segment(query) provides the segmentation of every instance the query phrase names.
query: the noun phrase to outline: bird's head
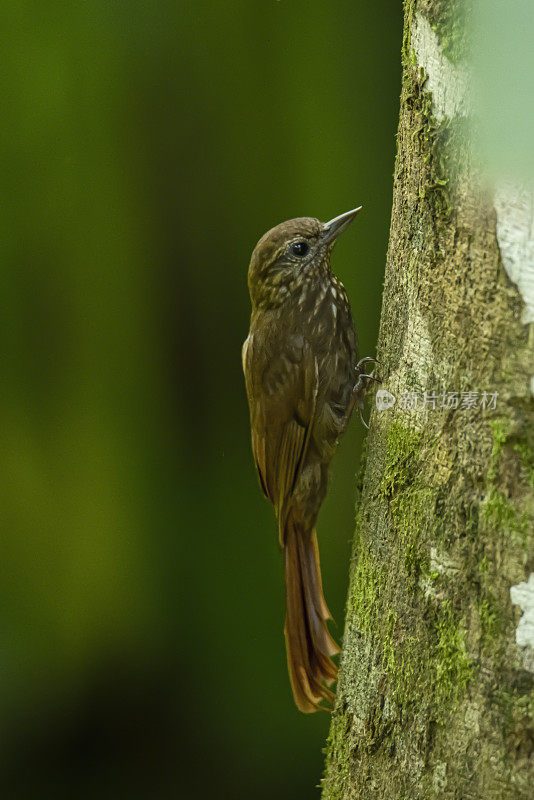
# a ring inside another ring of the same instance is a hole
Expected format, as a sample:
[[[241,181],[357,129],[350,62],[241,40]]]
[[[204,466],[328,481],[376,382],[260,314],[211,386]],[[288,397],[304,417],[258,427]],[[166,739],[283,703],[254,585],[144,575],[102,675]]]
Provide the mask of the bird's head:
[[[296,292],[300,292],[308,283],[312,284],[330,271],[330,254],[339,234],[349,225],[362,208],[358,207],[324,223],[314,218],[306,217],[291,219],[276,226],[262,236],[253,251],[248,272],[248,282],[251,299],[254,306],[267,308],[280,305]]]

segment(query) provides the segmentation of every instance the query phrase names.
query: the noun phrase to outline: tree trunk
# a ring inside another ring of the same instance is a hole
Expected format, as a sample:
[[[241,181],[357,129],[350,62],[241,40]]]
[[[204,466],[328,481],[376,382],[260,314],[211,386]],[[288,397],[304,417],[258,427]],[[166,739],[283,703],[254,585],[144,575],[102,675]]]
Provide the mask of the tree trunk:
[[[338,695],[328,742],[323,798],[368,798],[390,800],[432,798],[496,800],[532,797],[533,771],[534,588],[533,563],[533,401],[532,195],[512,186],[489,189],[476,163],[470,130],[466,74],[461,60],[467,44],[463,21],[453,0],[414,0],[405,4],[402,92],[390,238],[378,350],[382,403],[387,409],[374,408],[359,494]]]

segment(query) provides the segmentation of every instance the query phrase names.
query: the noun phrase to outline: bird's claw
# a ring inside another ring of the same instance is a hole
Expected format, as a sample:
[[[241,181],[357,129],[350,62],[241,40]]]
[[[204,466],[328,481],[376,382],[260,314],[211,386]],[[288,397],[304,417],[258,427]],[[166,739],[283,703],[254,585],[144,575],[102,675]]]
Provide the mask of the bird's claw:
[[[363,372],[364,365],[370,362],[379,365],[378,359],[370,357],[365,357],[359,361],[355,368],[358,370],[358,377],[354,387],[349,408],[349,415],[352,414],[353,408],[357,401],[359,409],[361,422],[369,430],[369,426],[365,421],[363,417],[364,398],[370,382],[374,381],[381,384],[381,380],[373,375]]]
[[[372,374],[360,373],[359,378],[363,378],[374,381],[376,382],[381,383],[381,379],[380,379]]]
[[[360,372],[361,372],[363,365],[369,362],[372,362],[379,366],[380,364],[378,360],[372,357],[365,357],[361,359],[360,360],[356,366],[356,369]]]

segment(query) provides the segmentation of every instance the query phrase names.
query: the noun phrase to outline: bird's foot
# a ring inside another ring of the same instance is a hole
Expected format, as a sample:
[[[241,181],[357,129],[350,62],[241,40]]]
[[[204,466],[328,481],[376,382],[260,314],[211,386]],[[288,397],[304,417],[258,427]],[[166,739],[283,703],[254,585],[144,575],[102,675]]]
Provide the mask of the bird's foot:
[[[350,417],[357,402],[359,408],[361,423],[369,430],[369,425],[364,421],[363,414],[364,402],[366,393],[372,381],[379,383],[381,382],[379,378],[375,377],[373,373],[367,374],[364,370],[365,365],[370,362],[379,365],[377,359],[370,357],[365,357],[359,361],[356,367],[358,374],[357,381],[353,388],[351,399],[349,406],[348,415]]]

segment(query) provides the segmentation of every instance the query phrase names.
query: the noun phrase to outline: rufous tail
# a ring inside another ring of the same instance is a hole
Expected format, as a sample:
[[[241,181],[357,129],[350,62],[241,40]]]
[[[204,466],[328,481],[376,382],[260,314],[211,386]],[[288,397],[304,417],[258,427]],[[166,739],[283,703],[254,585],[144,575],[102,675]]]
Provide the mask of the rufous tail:
[[[318,710],[322,701],[332,704],[334,694],[328,687],[337,677],[337,668],[330,656],[341,652],[328,631],[326,621],[331,618],[323,596],[317,538],[315,530],[306,533],[292,518],[291,513],[285,527],[285,561],[286,607],[285,635],[288,669],[295,702],[300,711],[308,714]]]

